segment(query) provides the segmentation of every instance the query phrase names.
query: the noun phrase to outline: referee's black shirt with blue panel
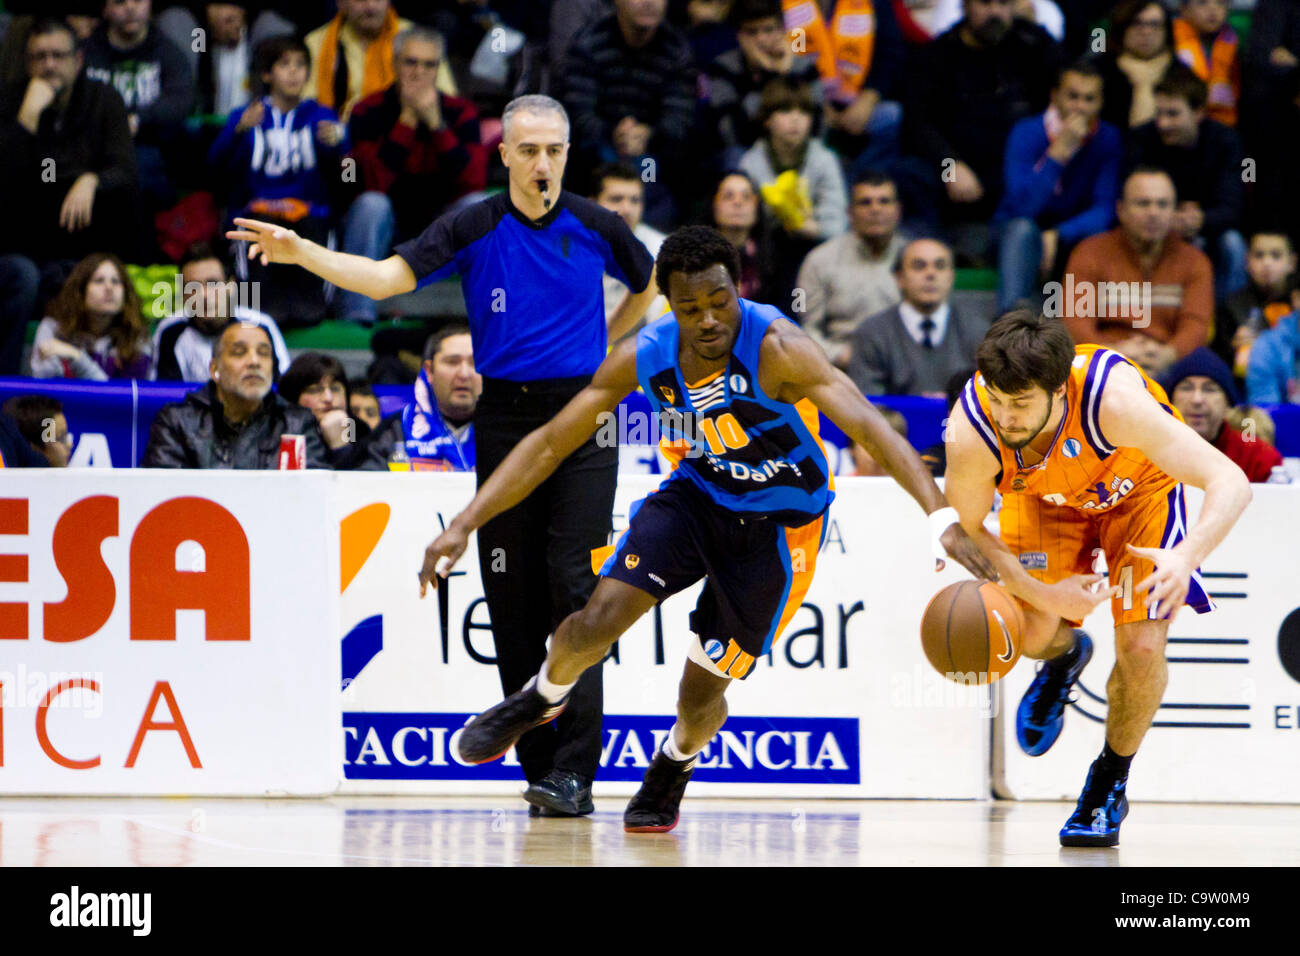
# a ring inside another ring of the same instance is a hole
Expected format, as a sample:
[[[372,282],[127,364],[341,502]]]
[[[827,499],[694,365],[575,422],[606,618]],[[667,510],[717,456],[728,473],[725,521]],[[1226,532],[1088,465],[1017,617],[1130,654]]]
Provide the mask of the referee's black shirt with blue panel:
[[[601,274],[607,272],[635,291],[644,291],[650,279],[654,260],[619,216],[588,200],[563,190],[552,208],[540,219],[530,220],[513,205],[506,191],[436,221],[421,236],[397,246],[394,250],[411,268],[421,286],[460,274],[469,318],[477,370],[487,378],[521,382],[592,375],[608,352]]]
[[[475,412],[476,470],[479,487],[526,435],[555,415],[590,379],[608,351],[602,276],[606,271],[637,291],[647,288],[654,260],[618,216],[587,200],[563,191],[541,219],[528,220],[503,193],[435,221],[421,236],[395,248],[422,285],[460,274],[473,342],[475,365],[485,380]],[[485,523],[477,532],[480,574],[491,620],[502,687],[508,696],[535,676],[546,654],[546,640],[563,618],[584,606],[598,580],[591,570],[591,550],[607,544],[617,480],[618,448],[602,446],[594,435],[522,502]],[[602,751],[603,678],[600,666],[583,673],[556,722],[526,733],[515,747],[524,775],[532,785],[558,771],[575,775],[588,785],[597,772]],[[574,804],[545,805],[567,812],[590,812],[588,795]]]

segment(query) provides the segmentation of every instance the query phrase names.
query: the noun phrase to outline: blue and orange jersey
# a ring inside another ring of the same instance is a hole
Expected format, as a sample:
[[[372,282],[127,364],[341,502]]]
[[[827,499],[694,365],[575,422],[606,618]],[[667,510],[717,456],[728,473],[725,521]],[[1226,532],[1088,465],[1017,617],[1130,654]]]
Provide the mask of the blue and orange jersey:
[[[637,376],[660,425],[661,448],[673,467],[667,481],[690,480],[721,507],[740,515],[764,516],[792,528],[807,524],[826,511],[834,496],[833,476],[818,430],[818,410],[807,398],[791,405],[763,393],[758,376],[761,343],[772,322],[783,316],[778,309],[741,298],[741,320],[726,368],[698,382],[685,382],[679,363],[679,332],[675,316],[671,312],[641,329],[637,339]]]
[[[1021,493],[1065,507],[1092,514],[1104,512],[1136,496],[1167,495],[1177,482],[1136,449],[1116,446],[1107,439],[1099,424],[1100,400],[1112,370],[1122,363],[1137,369],[1151,395],[1171,415],[1183,420],[1160,386],[1118,352],[1095,345],[1079,345],[1066,385],[1065,411],[1049,449],[1041,461],[1026,466],[1019,450],[1010,449],[1002,442],[992,422],[986,386],[978,372],[966,385],[960,399],[964,412],[991,453],[999,459],[1002,470],[997,488],[1002,494]]]

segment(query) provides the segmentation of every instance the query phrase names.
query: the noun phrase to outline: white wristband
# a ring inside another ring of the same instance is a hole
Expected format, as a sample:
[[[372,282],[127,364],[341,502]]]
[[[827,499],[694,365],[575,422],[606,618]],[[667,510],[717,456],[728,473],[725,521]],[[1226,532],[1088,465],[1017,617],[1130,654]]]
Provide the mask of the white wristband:
[[[949,555],[941,542],[941,537],[951,525],[960,521],[957,510],[952,507],[945,507],[934,512],[929,515],[931,530],[931,540],[933,556],[938,559],[948,559]]]

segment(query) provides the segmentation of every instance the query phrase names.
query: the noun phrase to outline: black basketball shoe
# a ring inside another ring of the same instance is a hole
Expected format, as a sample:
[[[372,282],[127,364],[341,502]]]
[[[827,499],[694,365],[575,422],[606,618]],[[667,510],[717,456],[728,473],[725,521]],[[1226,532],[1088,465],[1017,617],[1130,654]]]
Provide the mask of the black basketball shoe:
[[[644,776],[642,785],[627,807],[624,817],[625,832],[668,832],[676,826],[679,818],[679,806],[695,765],[695,757],[687,761],[676,761],[667,757],[662,751],[657,752]]]
[[[535,679],[500,703],[481,714],[465,727],[459,738],[458,751],[464,761],[475,764],[485,763],[503,756],[523,734],[556,718],[567,706],[567,698],[558,703],[552,704],[536,691]]]

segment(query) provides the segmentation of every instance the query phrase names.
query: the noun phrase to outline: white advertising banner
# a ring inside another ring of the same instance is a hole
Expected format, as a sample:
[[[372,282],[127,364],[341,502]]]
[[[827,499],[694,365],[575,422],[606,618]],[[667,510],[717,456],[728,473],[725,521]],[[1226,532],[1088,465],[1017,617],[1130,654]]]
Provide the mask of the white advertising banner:
[[[1169,683],[1160,709],[1133,763],[1128,793],[1136,800],[1300,803],[1300,540],[1300,487],[1281,485],[1253,485],[1254,498],[1244,515],[1203,567],[1205,583],[1218,608],[1204,616],[1184,607],[1170,624],[1168,649]],[[1083,622],[1095,645],[1095,654],[1076,687],[1075,702],[1067,707],[1063,733],[1051,750],[1039,757],[1025,756],[1015,740],[1015,711],[1035,672],[1031,662],[1023,661],[1000,684],[1002,699],[995,737],[994,780],[999,795],[1021,799],[1077,799],[1089,765],[1103,747],[1106,710],[1106,683],[1115,660],[1113,627],[1108,603]],[[1190,487],[1185,493],[1192,527],[1204,496]]]
[[[322,473],[102,472],[4,471],[0,486],[0,794],[322,794],[336,789],[342,756],[338,732],[338,533],[331,506],[335,477]]]
[[[933,592],[966,574],[954,565],[937,575],[929,554],[928,525],[920,508],[890,479],[838,479],[831,526],[808,596],[773,652],[727,693],[731,716],[700,759],[691,787],[696,795],[980,798],[988,795],[988,694],[944,681],[926,663],[919,644],[920,615]],[[340,513],[343,517],[343,704],[346,792],[519,793],[523,779],[513,755],[481,767],[463,766],[455,759],[455,736],[467,719],[501,699],[474,539],[440,598],[418,599],[417,576],[425,546],[473,495],[472,475],[354,475],[340,481]],[[676,695],[691,635],[687,623],[699,586],[667,601],[620,639],[617,659],[606,662],[603,752],[596,796],[634,793],[653,752],[674,720]],[[613,521],[616,533],[625,528],[628,505],[658,485],[659,477],[621,474]]]

